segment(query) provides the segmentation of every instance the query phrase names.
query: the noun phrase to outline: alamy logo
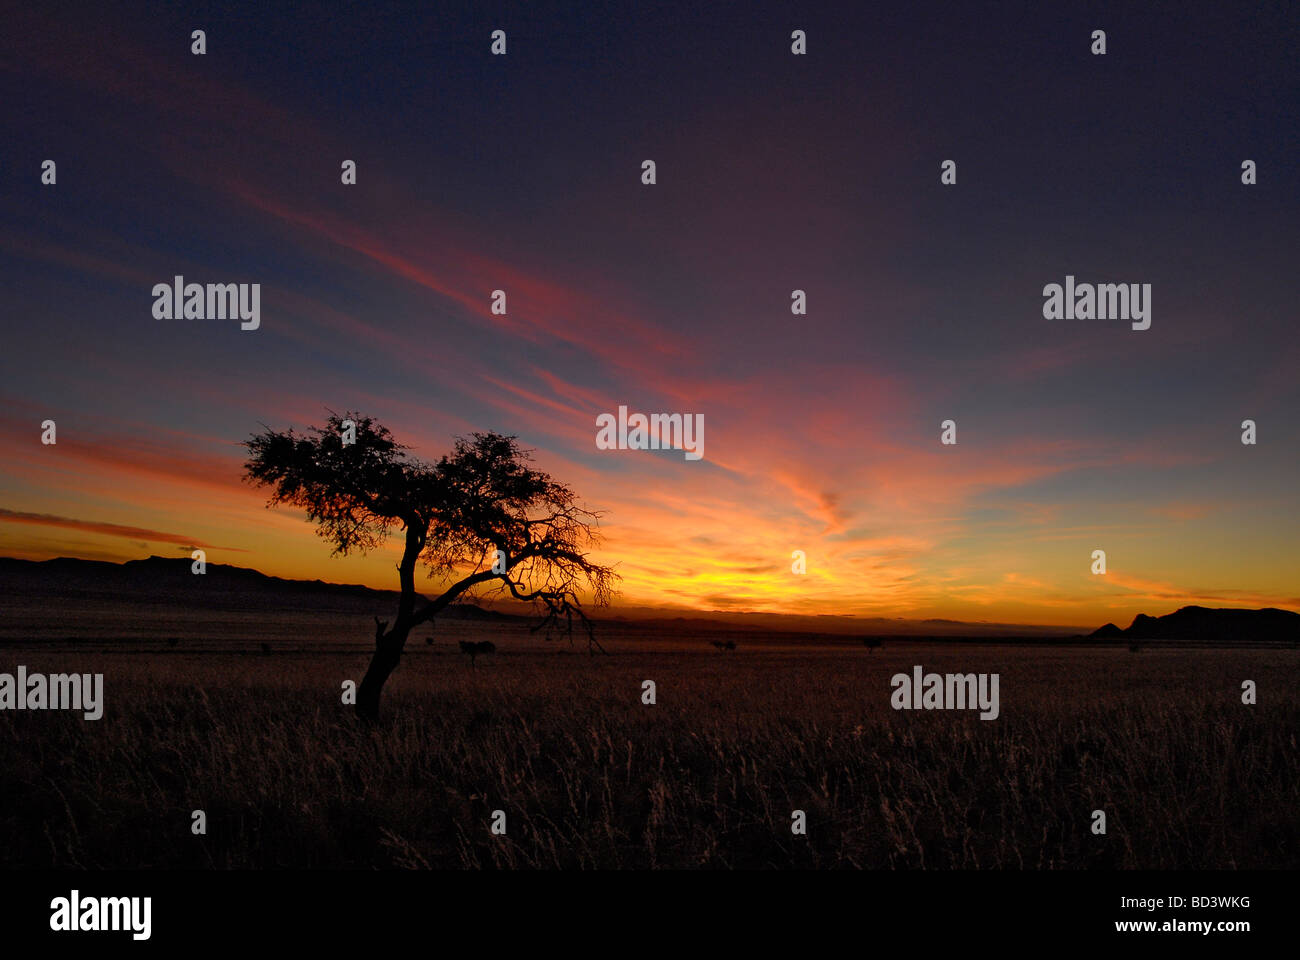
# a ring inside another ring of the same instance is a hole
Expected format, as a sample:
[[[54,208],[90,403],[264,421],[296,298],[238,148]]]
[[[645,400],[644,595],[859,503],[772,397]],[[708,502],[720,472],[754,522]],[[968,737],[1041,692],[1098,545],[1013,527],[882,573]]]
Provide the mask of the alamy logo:
[[[703,414],[628,414],[626,406],[620,405],[617,414],[603,413],[596,417],[597,434],[595,440],[597,448],[602,450],[619,449],[657,450],[662,449],[682,449],[686,460],[700,460],[703,456]]]
[[[103,714],[103,674],[28,674],[25,666],[19,665],[15,674],[0,673],[0,710],[82,710],[84,720],[99,720]]]
[[[204,284],[184,282],[183,276],[176,275],[172,284],[158,283],[153,287],[152,294],[155,298],[153,313],[154,319],[241,319],[241,330],[249,331],[256,330],[260,327],[260,283],[212,283]]]
[[[57,932],[100,931],[131,931],[134,940],[148,940],[151,935],[151,897],[81,897],[78,890],[73,889],[69,897],[58,897],[51,900],[50,929]]]
[[[1074,275],[1067,275],[1065,286],[1051,282],[1043,288],[1043,316],[1047,319],[1113,319],[1130,320],[1133,330],[1147,330],[1151,324],[1151,283],[1118,284],[1108,283],[1096,285],[1085,283],[1076,285]]]
[[[902,672],[891,677],[891,685],[894,689],[890,704],[895,710],[934,709],[981,709],[981,720],[993,720],[999,716],[999,674],[924,674],[922,666],[915,665],[911,676]]]

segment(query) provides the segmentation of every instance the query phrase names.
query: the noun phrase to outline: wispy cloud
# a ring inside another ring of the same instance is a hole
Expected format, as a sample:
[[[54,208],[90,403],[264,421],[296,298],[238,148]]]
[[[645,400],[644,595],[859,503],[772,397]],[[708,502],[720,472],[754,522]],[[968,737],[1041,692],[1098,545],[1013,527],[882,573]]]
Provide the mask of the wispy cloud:
[[[198,548],[245,553],[249,551],[234,547],[218,547],[192,537],[167,532],[132,526],[44,514],[21,512],[0,507],[0,522],[6,522],[63,528],[151,543],[163,543],[174,544],[189,548]]]

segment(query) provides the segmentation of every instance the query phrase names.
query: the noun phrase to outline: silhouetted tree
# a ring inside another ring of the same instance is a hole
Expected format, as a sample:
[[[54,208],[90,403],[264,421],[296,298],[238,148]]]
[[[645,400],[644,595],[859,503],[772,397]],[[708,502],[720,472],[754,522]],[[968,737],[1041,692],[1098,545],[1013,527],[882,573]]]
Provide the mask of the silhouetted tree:
[[[453,452],[431,465],[414,458],[377,421],[351,412],[342,417],[331,412],[324,428],[311,427],[306,434],[268,429],[245,443],[250,453],[244,479],[273,489],[267,506],[285,504],[303,509],[337,556],[376,549],[397,529],[404,534],[404,550],[398,567],[400,598],[393,626],[376,618],[375,653],[357,691],[357,712],[367,719],[376,719],[383,684],[396,668],[409,633],[463,596],[506,595],[533,605],[542,617],[533,630],[558,628],[571,638],[575,617],[586,632],[590,651],[600,649],[582,605],[582,593],[597,607],[608,603],[618,575],[587,558],[586,550],[598,542],[598,514],[580,508],[571,489],[529,466],[530,456],[513,437],[481,432],[455,441]],[[421,563],[450,586],[417,610],[416,567]],[[344,443],[346,420],[351,422],[356,441]]]

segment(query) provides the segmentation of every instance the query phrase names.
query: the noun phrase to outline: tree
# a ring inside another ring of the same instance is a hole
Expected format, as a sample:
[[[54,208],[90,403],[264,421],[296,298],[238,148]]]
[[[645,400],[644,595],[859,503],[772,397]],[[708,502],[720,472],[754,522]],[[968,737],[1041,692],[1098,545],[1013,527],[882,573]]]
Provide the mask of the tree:
[[[284,504],[302,509],[337,556],[376,549],[395,531],[403,532],[404,548],[398,570],[401,596],[392,626],[376,617],[375,651],[357,692],[356,712],[365,719],[377,719],[382,686],[397,667],[409,632],[464,596],[509,596],[532,605],[541,616],[533,631],[559,629],[572,638],[575,618],[587,634],[589,651],[601,650],[582,604],[584,595],[596,606],[607,605],[618,578],[613,570],[589,560],[586,551],[599,542],[598,515],[579,506],[573,490],[529,466],[531,455],[511,436],[483,432],[456,439],[453,452],[431,465],[417,459],[374,419],[350,412],[343,417],[331,412],[324,428],[311,427],[306,433],[266,430],[243,444],[249,451],[244,480],[272,488],[268,507]],[[417,610],[416,568],[419,563],[451,585]]]

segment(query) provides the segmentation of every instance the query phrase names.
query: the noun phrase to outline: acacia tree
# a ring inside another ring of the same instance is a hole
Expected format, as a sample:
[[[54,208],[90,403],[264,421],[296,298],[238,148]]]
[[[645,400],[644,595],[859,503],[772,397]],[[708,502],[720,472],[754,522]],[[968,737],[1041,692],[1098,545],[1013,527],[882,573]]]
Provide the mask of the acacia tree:
[[[302,432],[266,430],[243,444],[249,449],[244,479],[272,489],[268,507],[283,504],[303,509],[337,556],[376,549],[395,531],[403,532],[404,548],[398,570],[401,596],[392,626],[376,617],[375,651],[357,692],[356,711],[365,719],[376,719],[383,684],[396,668],[410,632],[462,597],[509,596],[532,605],[541,618],[532,630],[560,631],[572,638],[575,619],[586,634],[590,651],[601,650],[583,607],[584,594],[596,607],[607,604],[618,578],[614,571],[589,560],[586,550],[598,543],[598,514],[580,507],[572,490],[529,465],[532,456],[511,436],[483,432],[456,439],[453,451],[432,465],[416,459],[375,420],[350,412],[341,417],[331,412],[325,427]],[[417,608],[416,569],[420,563],[448,585],[441,594]]]

